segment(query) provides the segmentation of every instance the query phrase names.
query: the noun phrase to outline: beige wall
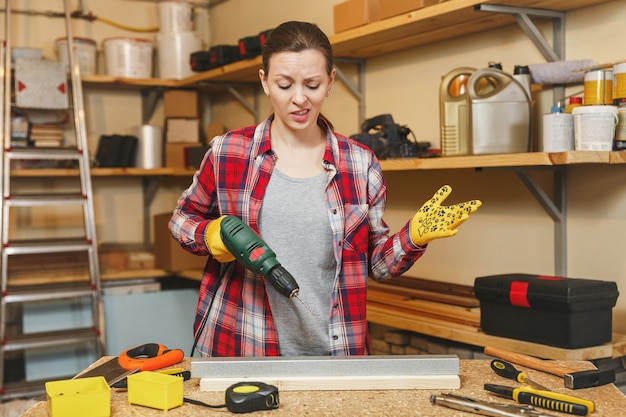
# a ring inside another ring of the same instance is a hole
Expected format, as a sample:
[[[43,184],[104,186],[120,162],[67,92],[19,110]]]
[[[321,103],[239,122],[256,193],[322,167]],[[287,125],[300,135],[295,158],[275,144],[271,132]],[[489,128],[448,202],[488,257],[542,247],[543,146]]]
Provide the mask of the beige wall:
[[[437,170],[413,172],[391,172],[386,174],[389,185],[389,204],[386,218],[393,230],[397,230],[441,184],[449,183],[454,189],[450,202],[479,197],[484,204],[478,213],[460,229],[458,236],[434,242],[426,254],[409,272],[413,276],[472,285],[475,276],[511,272],[554,274],[553,223],[512,170],[493,170],[481,172],[470,170]],[[490,61],[500,61],[508,72],[516,65],[545,62],[519,27],[512,26],[367,60],[366,71],[366,117],[390,112],[398,123],[409,125],[419,140],[430,141],[436,148],[439,144],[438,88],[441,77],[454,68],[461,66],[483,67]],[[568,276],[618,281],[618,287],[626,288],[626,262],[624,257],[626,228],[626,166],[587,166],[568,167],[567,186]],[[332,6],[340,1],[332,0],[304,1],[265,0],[229,0],[211,9],[208,37],[214,44],[235,43],[240,37],[255,34],[290,19],[314,21],[329,34],[333,33]],[[566,59],[590,58],[602,63],[626,58],[620,45],[626,24],[626,3],[620,0],[566,14]],[[100,221],[99,234],[103,240],[137,241],[141,239],[139,181],[97,179],[100,194],[99,215]],[[137,92],[88,92],[89,133],[93,136],[125,130],[141,122],[140,103]],[[156,6],[149,2],[125,0],[84,0],[85,6],[96,14],[134,26],[149,26],[157,23]],[[331,95],[324,110],[341,133],[350,134],[358,131],[357,103],[339,83]],[[253,118],[226,94],[211,95],[212,119],[225,123],[230,128],[252,123]],[[36,22],[14,29],[29,46],[45,43],[62,33],[62,28],[51,19],[31,18]],[[161,188],[152,207],[153,213],[170,209],[185,181],[172,181]],[[75,22],[76,34],[101,40],[104,36],[124,35],[123,31],[98,23]],[[626,297],[622,296],[615,311],[614,329],[626,333]],[[42,10],[52,9],[55,3],[48,0],[31,0],[15,3]],[[548,172],[538,171],[532,175],[551,194],[552,178]],[[540,96],[538,113],[547,112],[551,90]],[[551,25],[544,23],[539,27],[551,39]],[[271,111],[262,97],[262,115]],[[158,108],[154,123],[160,123],[161,114]],[[567,91],[574,92],[583,88],[577,85]],[[342,66],[350,75],[354,68]],[[135,214],[129,207],[138,207]]]

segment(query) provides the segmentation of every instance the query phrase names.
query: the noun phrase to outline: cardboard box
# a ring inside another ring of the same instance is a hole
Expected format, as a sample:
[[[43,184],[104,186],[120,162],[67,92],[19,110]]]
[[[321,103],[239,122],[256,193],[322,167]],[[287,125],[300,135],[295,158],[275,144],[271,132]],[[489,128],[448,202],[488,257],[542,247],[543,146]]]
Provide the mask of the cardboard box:
[[[170,271],[197,270],[202,270],[206,264],[207,256],[200,256],[192,254],[183,249],[171,235],[168,228],[168,223],[172,216],[171,212],[156,215],[153,217],[154,235],[154,244],[155,268],[164,269]]]
[[[177,168],[186,169],[190,167],[188,159],[187,149],[191,147],[199,147],[203,145],[199,142],[194,143],[165,143],[165,166],[171,168]]]
[[[199,109],[198,92],[194,90],[167,90],[163,92],[163,110],[165,118],[198,118],[200,113]]]
[[[380,19],[385,19],[394,16],[409,12],[423,8],[431,5],[438,4],[438,0],[379,0],[379,13]]]
[[[337,33],[368,24],[369,23],[379,20],[379,0],[349,0],[342,3],[336,4],[333,9],[334,13],[334,31]]]
[[[166,143],[196,143],[200,141],[199,119],[195,118],[168,118],[166,121]]]
[[[487,334],[533,342],[570,349],[601,345],[612,341],[612,309],[615,305],[618,295],[616,282],[521,274],[505,274],[475,278],[474,291],[480,302],[481,328]]]

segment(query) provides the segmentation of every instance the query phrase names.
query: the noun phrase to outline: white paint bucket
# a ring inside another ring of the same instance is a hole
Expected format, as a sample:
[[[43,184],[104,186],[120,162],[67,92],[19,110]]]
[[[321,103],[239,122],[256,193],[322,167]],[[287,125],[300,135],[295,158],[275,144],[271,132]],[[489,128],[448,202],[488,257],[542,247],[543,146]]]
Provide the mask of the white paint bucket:
[[[192,9],[191,4],[185,1],[162,1],[164,0],[158,2],[158,12],[160,25],[159,28],[160,32],[168,33],[171,32],[175,33],[180,32],[188,32],[193,30]]]
[[[200,51],[203,47],[199,36],[197,32],[181,32],[179,33],[160,33],[156,34],[158,53],[158,68],[159,78],[166,79],[181,79],[193,75],[190,63],[190,55],[194,52]]]
[[[96,74],[97,62],[97,44],[94,40],[87,38],[74,37],[73,42],[75,49],[80,72],[83,75],[91,75]],[[57,38],[54,42],[56,53],[60,61],[65,67],[67,72],[69,69],[69,63],[66,37]]]
[[[153,45],[150,40],[139,38],[114,37],[103,39],[106,74],[117,77],[134,78],[151,78],[153,70]]]
[[[611,151],[613,147],[613,140],[618,119],[618,106],[600,105],[593,106],[580,106],[573,109],[572,114],[574,118],[574,127],[575,149],[585,151]]]

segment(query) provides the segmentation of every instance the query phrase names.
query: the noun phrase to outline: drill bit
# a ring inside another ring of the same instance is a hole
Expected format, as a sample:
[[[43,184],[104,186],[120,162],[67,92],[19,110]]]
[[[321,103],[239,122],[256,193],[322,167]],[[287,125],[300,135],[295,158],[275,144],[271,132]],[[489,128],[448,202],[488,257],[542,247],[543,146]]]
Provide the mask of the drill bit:
[[[310,306],[303,301],[299,296],[299,292],[297,291],[293,291],[291,295],[291,297],[294,297],[298,299],[306,308],[313,316],[317,316]]]

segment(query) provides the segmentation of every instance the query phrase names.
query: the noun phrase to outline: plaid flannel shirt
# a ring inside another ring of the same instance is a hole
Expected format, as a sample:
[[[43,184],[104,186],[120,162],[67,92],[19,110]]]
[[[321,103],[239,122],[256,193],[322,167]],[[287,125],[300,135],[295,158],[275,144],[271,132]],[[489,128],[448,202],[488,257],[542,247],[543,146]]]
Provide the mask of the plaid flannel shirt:
[[[382,218],[386,203],[386,184],[379,164],[372,151],[349,138],[334,133],[321,119],[319,124],[326,130],[327,142],[323,163],[329,178],[325,196],[334,244],[334,254],[337,265],[333,292],[329,330],[330,348],[333,355],[362,355],[370,353],[366,311],[367,276],[380,280],[402,274],[421,256],[425,248],[411,243],[408,221],[399,232],[390,236],[388,227]],[[236,130],[215,138],[191,184],[180,197],[169,224],[171,234],[187,251],[200,255],[210,255],[204,236],[208,223],[222,215],[237,216],[258,232],[259,215],[265,191],[274,167],[275,156],[271,149],[270,128],[273,115],[260,124]],[[201,330],[197,349],[206,356],[280,356],[280,348],[262,276],[254,274],[238,263],[221,264],[209,256],[203,275],[194,325],[194,334]],[[208,317],[204,330],[199,328],[205,313]]]

